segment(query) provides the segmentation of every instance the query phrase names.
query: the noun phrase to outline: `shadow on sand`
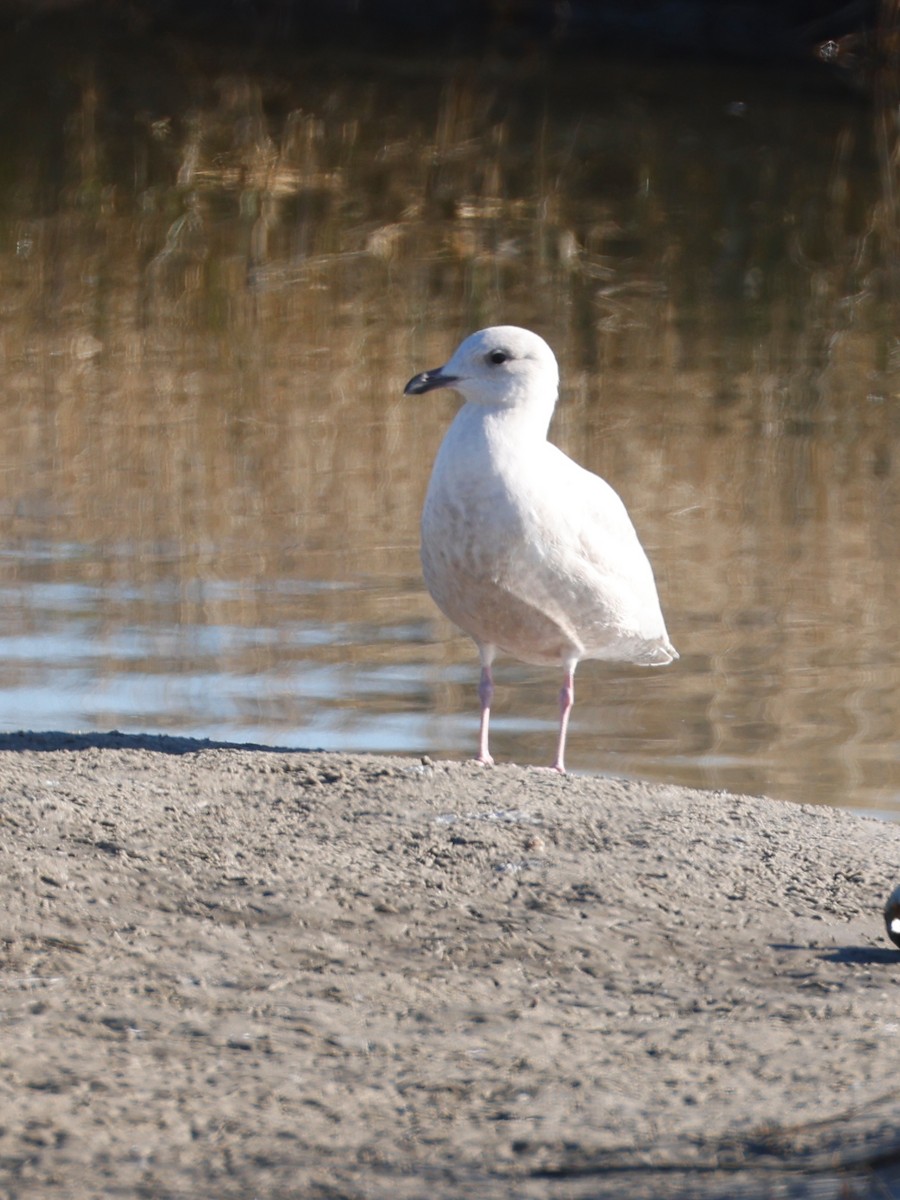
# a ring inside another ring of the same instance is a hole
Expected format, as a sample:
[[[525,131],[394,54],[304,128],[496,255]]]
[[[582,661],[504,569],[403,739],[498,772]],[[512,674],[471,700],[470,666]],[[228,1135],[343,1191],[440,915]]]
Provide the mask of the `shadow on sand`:
[[[72,733],[57,731],[36,732],[28,731],[0,734],[0,751],[81,751],[92,749],[144,750],[173,755],[181,755],[215,749],[250,750],[283,753],[312,753],[314,748],[275,746],[252,743],[236,743],[169,735],[128,734],[113,730],[108,732]]]

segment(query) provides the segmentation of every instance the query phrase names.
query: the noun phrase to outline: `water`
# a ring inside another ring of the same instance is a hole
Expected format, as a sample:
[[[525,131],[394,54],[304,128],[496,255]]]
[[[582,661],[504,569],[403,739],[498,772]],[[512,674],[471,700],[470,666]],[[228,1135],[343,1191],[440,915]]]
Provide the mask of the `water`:
[[[29,44],[27,31],[7,46],[0,80],[5,168],[0,184],[0,729],[158,731],[277,745],[464,756],[475,746],[477,663],[472,646],[439,617],[420,583],[416,526],[432,457],[455,408],[452,396],[401,397],[411,374],[444,361],[462,334],[487,323],[524,323],[550,340],[564,369],[554,438],[623,494],[654,564],[679,664],[662,672],[582,664],[567,759],[573,769],[735,789],[900,816],[898,533],[900,526],[900,362],[894,108],[839,91],[825,76],[623,64],[547,66],[533,59],[446,63],[287,56],[258,65],[147,36],[98,52],[89,38]],[[498,760],[550,761],[559,678],[506,660],[499,664],[493,747]]]

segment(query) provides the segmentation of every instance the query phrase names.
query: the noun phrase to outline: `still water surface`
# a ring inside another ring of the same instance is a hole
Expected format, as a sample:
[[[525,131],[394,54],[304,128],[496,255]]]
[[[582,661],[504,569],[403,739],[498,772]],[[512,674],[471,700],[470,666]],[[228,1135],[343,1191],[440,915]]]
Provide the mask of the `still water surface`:
[[[489,322],[530,325],[554,345],[564,380],[552,435],[569,453],[610,480],[626,501],[653,563],[679,663],[659,672],[586,663],[579,669],[569,757],[572,769],[743,790],[900,816],[900,615],[897,556],[900,521],[900,222],[894,106],[840,91],[829,79],[670,66],[549,67],[533,60],[435,63],[286,58],[260,68],[149,39],[104,55],[88,46],[7,46],[0,98],[6,113],[0,198],[0,729],[160,731],[279,745],[466,756],[475,745],[477,662],[473,647],[440,618],[420,583],[416,525],[432,457],[455,408],[452,396],[401,397],[411,374],[444,361],[462,335]],[[493,751],[499,760],[550,761],[559,678],[505,660],[499,664]]]

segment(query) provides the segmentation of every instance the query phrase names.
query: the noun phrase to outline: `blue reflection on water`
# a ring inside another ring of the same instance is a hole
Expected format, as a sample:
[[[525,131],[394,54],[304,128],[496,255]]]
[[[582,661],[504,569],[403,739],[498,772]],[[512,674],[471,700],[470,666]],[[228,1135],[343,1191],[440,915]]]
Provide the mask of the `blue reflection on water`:
[[[370,647],[368,657],[377,656],[379,644],[418,644],[424,639],[421,621],[374,626],[371,622],[305,621],[277,625],[127,623],[129,609],[165,605],[162,620],[171,619],[170,601],[247,599],[248,585],[217,581],[206,583],[97,586],[64,582],[16,584],[0,590],[0,728],[128,729],[217,739],[350,750],[414,750],[423,744],[430,719],[422,705],[424,683],[421,665],[341,661],[347,647]],[[309,595],[337,590],[336,584],[294,580],[264,587],[265,594]],[[336,661],[315,661],[319,650]]]
[[[87,732],[175,733],[188,737],[293,748],[466,756],[472,751],[477,723],[477,661],[474,652],[454,661],[437,652],[432,629],[427,620],[339,620],[328,616],[330,596],[353,592],[353,585],[291,580],[261,584],[190,580],[98,585],[79,582],[15,582],[0,589],[0,730],[64,730]],[[686,754],[676,740],[689,723],[683,712],[672,714],[667,741],[641,724],[628,676],[586,665],[571,732],[579,748],[578,772],[649,778],[749,791],[760,763],[756,736],[741,740],[741,722],[729,720],[732,742],[713,748],[700,742]],[[498,761],[544,762],[556,729],[556,676],[505,660],[498,675],[499,699],[491,729]],[[249,613],[278,612],[278,623],[205,622],[213,598],[221,611],[250,603]],[[641,703],[653,694],[665,708],[676,678],[656,673],[637,680]],[[323,606],[307,608],[304,619],[291,619],[295,605],[265,609],[270,598],[320,597]],[[900,797],[882,789],[885,809],[866,806],[866,811],[897,819]],[[386,592],[382,607],[389,612],[397,597]],[[872,754],[872,770],[882,760]]]

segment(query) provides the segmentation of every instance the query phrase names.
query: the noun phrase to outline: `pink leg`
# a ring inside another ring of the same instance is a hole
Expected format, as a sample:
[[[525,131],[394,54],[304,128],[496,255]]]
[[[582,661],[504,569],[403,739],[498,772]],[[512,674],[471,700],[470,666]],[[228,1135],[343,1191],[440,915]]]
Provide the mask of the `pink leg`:
[[[491,667],[488,663],[482,667],[478,691],[481,707],[478,750],[476,761],[485,765],[494,765],[488,747],[490,708],[494,690]]]
[[[559,698],[560,706],[560,727],[556,757],[551,769],[562,774],[566,774],[564,762],[565,745],[569,718],[574,702],[574,666],[568,666]]]

